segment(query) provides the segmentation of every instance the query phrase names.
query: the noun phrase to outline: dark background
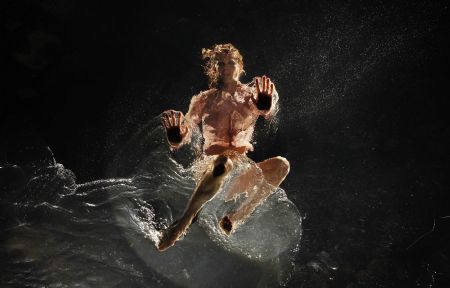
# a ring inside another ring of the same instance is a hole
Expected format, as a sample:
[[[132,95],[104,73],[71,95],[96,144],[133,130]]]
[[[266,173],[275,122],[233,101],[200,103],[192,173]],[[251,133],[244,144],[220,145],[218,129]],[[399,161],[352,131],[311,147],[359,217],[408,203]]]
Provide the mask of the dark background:
[[[171,108],[186,112],[191,96],[207,88],[207,80],[202,71],[201,48],[218,43],[232,43],[242,52],[247,73],[242,82],[267,73],[273,80],[280,94],[280,112],[276,129],[265,129],[264,123],[258,123],[255,151],[249,156],[257,161],[281,154],[291,161],[291,172],[282,186],[304,216],[304,233],[291,287],[342,287],[354,285],[385,287],[449,286],[450,226],[448,141],[449,49],[448,4],[444,1],[270,1],[199,1],[181,4],[173,1],[120,3],[114,1],[80,2],[66,1],[4,1],[2,5],[6,74],[1,100],[0,165],[24,163],[30,159],[18,152],[25,147],[49,145],[57,161],[75,172],[79,183],[106,177],[105,170],[109,161],[133,133],[164,110]]]

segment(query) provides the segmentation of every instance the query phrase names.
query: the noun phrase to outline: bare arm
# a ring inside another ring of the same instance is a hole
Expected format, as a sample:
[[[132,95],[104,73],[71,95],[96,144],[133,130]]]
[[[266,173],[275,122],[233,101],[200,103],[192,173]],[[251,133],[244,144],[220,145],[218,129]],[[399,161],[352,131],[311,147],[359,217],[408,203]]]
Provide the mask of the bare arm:
[[[182,112],[173,110],[168,110],[164,112],[161,120],[162,124],[166,131],[167,139],[171,148],[173,149],[177,149],[190,141],[192,130],[194,127],[194,125],[198,125],[201,121],[206,100],[206,92],[202,92],[192,98],[192,99],[187,113],[185,117]]]

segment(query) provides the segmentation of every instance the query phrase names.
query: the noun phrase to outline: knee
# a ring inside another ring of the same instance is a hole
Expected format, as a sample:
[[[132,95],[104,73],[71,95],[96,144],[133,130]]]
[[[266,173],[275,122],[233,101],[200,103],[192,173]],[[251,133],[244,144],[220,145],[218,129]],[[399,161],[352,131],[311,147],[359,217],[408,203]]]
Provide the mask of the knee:
[[[278,163],[277,164],[279,165],[277,165],[280,172],[282,174],[286,176],[289,173],[290,169],[290,163],[286,158],[279,156],[275,157],[275,158]]]

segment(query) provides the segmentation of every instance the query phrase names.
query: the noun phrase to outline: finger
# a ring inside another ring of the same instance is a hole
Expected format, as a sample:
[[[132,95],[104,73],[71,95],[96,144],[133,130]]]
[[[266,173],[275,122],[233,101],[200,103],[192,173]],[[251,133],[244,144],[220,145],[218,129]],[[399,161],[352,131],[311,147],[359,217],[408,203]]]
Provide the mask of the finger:
[[[181,126],[182,122],[182,114],[183,113],[179,112],[178,117],[178,125]]]
[[[270,87],[270,78],[267,77],[266,80],[266,91],[264,92],[268,92]]]
[[[256,79],[256,85],[257,93],[258,95],[261,91],[260,90],[259,81],[257,77]]]
[[[161,123],[164,128],[167,129],[166,122],[165,124],[165,120],[162,116],[161,121]]]
[[[178,113],[177,111],[173,111],[172,114],[172,118],[174,125],[175,126],[179,125],[177,123],[177,113]]]
[[[266,78],[264,75],[262,78],[262,91],[263,93],[267,91],[265,89],[266,87],[265,86],[266,82]]]
[[[172,121],[173,125],[173,126],[177,126],[176,117],[176,112],[174,111],[172,111],[171,116],[171,118],[173,122]]]
[[[170,124],[167,119],[168,118],[163,118],[162,121],[163,119],[164,126],[166,129],[170,128],[170,125],[168,124]]]
[[[171,109],[170,108],[168,115],[169,113],[169,117],[171,118],[173,118],[173,114],[177,112],[176,111]],[[172,120],[174,119],[170,119]]]
[[[187,134],[188,130],[188,127],[186,126],[184,126],[182,130],[182,134],[183,136]]]
[[[173,126],[170,118],[169,114],[168,112],[165,116],[166,123],[168,123],[168,127],[172,127]]]
[[[274,84],[272,82],[270,85],[270,91],[269,95],[272,96],[274,88]]]
[[[165,113],[164,116],[164,120],[167,128],[171,127],[170,126],[170,122],[168,117],[168,113]]]

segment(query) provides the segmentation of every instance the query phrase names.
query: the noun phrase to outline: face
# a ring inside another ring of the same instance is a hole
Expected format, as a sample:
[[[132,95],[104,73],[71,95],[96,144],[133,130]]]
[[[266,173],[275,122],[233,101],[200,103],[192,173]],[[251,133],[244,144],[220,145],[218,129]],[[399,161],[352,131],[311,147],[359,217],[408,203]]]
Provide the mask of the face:
[[[241,73],[241,68],[237,60],[232,57],[232,55],[226,54],[224,55],[220,55],[216,64],[219,73],[219,77],[223,83],[229,83],[234,81],[238,81]]]

